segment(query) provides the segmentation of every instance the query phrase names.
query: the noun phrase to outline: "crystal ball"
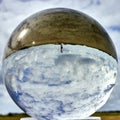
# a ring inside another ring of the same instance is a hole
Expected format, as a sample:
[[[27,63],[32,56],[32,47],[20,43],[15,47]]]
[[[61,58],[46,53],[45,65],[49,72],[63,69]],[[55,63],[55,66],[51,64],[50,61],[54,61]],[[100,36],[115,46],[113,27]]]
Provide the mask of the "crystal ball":
[[[29,115],[39,120],[59,120],[78,119],[82,119],[87,117],[91,115],[104,105],[108,99],[115,85],[116,78],[117,74],[117,57],[116,53],[115,48],[109,36],[102,26],[95,20],[89,16],[79,11],[74,10],[66,8],[54,8],[41,11],[29,17],[22,22],[13,32],[7,44],[4,52],[3,65],[3,76],[7,90],[11,97],[18,106]]]

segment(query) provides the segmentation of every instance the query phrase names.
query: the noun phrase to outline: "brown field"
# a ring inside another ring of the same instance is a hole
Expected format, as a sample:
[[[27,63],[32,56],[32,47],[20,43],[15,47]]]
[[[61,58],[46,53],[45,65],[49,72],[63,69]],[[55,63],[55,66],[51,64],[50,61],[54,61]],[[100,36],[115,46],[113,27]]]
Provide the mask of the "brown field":
[[[100,113],[96,113],[92,116],[97,116],[101,117],[102,120],[120,120],[120,112],[104,112]]]
[[[103,119],[101,120],[120,120],[120,112],[104,112],[100,113],[96,113],[92,116],[99,116]],[[6,115],[0,115],[0,120],[20,120],[20,118],[27,117],[27,115],[25,114],[10,114]]]

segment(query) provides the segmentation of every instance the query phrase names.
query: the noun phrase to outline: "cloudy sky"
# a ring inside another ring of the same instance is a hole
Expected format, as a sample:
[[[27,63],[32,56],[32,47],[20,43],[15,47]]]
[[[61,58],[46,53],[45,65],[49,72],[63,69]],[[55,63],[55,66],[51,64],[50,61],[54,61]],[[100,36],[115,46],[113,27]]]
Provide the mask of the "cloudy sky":
[[[0,73],[1,75],[1,69],[2,59],[4,48],[13,30],[15,29],[17,25],[27,17],[41,10],[49,8],[62,7],[70,8],[78,10],[83,12],[91,16],[95,19],[105,28],[112,39],[115,45],[118,56],[119,62],[120,60],[120,34],[120,13],[119,15],[120,7],[120,0],[0,0]],[[10,98],[2,82],[2,79],[0,75],[0,115],[1,114],[5,114],[9,112],[22,112],[15,104]],[[102,111],[120,110],[120,95],[119,90],[120,84],[120,80],[118,79],[114,90],[110,98],[107,103],[105,104],[101,110]],[[118,77],[120,76],[119,74]]]

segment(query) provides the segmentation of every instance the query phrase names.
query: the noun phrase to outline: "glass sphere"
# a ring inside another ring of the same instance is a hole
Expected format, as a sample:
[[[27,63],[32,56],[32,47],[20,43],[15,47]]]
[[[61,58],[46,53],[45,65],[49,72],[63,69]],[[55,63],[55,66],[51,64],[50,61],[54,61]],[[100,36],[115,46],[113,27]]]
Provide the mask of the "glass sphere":
[[[52,120],[81,119],[85,118],[89,116],[95,112],[102,106],[103,106],[109,97],[111,92],[114,87],[117,73],[117,58],[115,49],[113,44],[110,38],[106,32],[101,25],[92,18],[83,13],[71,9],[61,8],[53,8],[55,9],[50,9],[39,12],[31,16],[22,22],[14,31],[11,36],[7,45],[4,53],[3,66],[3,78],[4,78],[6,87],[10,95],[17,105],[28,114],[33,117],[39,120]]]

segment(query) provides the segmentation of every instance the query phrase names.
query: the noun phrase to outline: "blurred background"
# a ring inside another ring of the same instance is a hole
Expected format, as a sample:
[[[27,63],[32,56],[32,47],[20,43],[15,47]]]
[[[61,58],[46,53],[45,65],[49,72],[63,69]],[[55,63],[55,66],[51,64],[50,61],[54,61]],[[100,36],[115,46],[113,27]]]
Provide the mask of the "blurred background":
[[[5,46],[7,43],[11,34],[18,24],[26,18],[35,13],[42,10],[49,8],[55,8],[60,7],[71,8],[85,13],[97,20],[106,30],[113,41],[114,44],[118,55],[119,64],[118,65],[120,68],[120,12],[119,14],[120,8],[120,0],[0,0],[0,114],[17,113],[19,113],[24,112],[18,108],[16,104],[12,101],[6,90],[4,85],[4,81],[2,79],[2,69],[1,71],[3,53]],[[120,94],[119,90],[120,86],[120,71],[119,69],[118,78],[116,82],[116,85],[111,95],[109,100],[107,102],[99,111],[120,111]]]

